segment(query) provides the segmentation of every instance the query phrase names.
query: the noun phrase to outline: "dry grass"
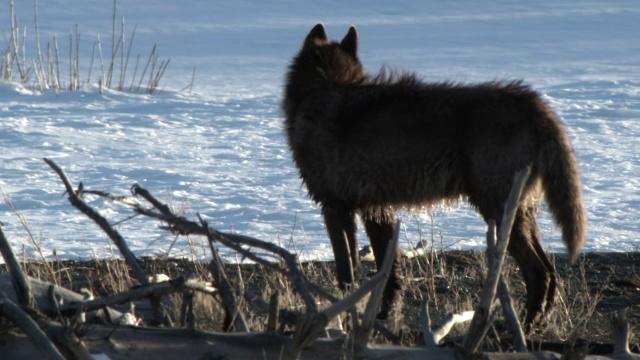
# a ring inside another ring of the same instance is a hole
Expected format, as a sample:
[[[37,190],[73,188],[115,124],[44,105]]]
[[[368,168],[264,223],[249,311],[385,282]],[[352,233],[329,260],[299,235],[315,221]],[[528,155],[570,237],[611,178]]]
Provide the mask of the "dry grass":
[[[555,259],[561,275],[559,300],[554,311],[530,339],[534,347],[542,347],[542,343],[585,343],[590,344],[611,343],[607,316],[610,311],[623,308],[630,308],[632,327],[637,326],[640,315],[640,304],[638,290],[640,278],[635,271],[635,265],[640,258],[640,254],[614,255],[615,259],[598,254],[592,254],[582,258],[579,264],[569,268],[561,259]],[[404,299],[401,310],[395,318],[385,324],[399,336],[403,345],[415,345],[421,342],[419,309],[422,302],[427,300],[433,324],[438,325],[448,313],[472,309],[477,302],[483,278],[485,260],[484,253],[465,251],[437,252],[418,258],[404,260],[403,267],[405,279]],[[97,296],[123,291],[135,285],[124,263],[119,260],[96,260],[92,261],[65,261],[46,264],[40,261],[30,261],[24,265],[30,275],[66,286],[77,291],[81,288],[88,288]],[[226,264],[227,275],[240,292],[246,287],[268,300],[275,291],[279,294],[281,307],[296,311],[303,308],[302,302],[293,291],[288,280],[281,274],[269,271],[259,265]],[[141,263],[149,274],[165,274],[172,278],[193,276],[211,280],[206,264],[180,259],[161,259],[142,258]],[[221,332],[224,314],[218,298],[196,293],[195,309],[197,328]],[[343,297],[334,282],[334,264],[330,262],[306,262],[301,265],[309,280],[319,284],[336,296]],[[266,331],[268,313],[257,308],[239,295],[240,305],[251,331],[259,332]],[[497,318],[485,344],[487,348],[509,350],[510,336],[506,331],[499,311]],[[524,301],[524,284],[514,264],[508,260],[506,271],[508,280],[517,308],[522,309]],[[179,324],[182,295],[172,295],[170,309],[175,321]],[[466,330],[464,326],[458,326],[448,337],[449,341],[459,341]],[[375,271],[373,262],[364,261],[361,276]],[[330,326],[348,330],[349,323],[346,317],[341,317],[342,323],[335,322]],[[632,349],[637,349],[638,337],[631,337]],[[380,343],[389,341],[378,335],[374,341]],[[320,309],[330,304],[326,301],[319,304]],[[279,330],[284,333],[291,329],[283,327]]]

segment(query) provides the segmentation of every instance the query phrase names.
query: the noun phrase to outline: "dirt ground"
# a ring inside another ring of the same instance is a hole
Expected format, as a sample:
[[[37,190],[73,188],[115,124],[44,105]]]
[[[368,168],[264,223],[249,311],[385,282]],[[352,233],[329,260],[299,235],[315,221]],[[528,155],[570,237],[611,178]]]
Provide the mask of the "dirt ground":
[[[565,343],[587,344],[593,353],[606,353],[612,351],[608,317],[611,312],[626,309],[633,329],[638,327],[640,316],[640,253],[586,253],[576,264],[569,266],[561,256],[553,256],[559,275],[559,296],[553,312],[535,330],[528,338],[530,347],[561,352]],[[384,323],[404,346],[421,343],[421,304],[427,300],[433,327],[439,325],[448,313],[472,309],[478,300],[485,270],[484,254],[470,251],[429,252],[426,256],[403,260],[404,299],[395,317]],[[122,261],[106,260],[102,261],[66,261],[48,264],[30,263],[26,265],[28,273],[39,278],[51,279],[53,273],[56,281],[71,289],[89,288],[97,296],[126,290],[127,286],[135,285]],[[228,264],[226,269],[232,284],[251,289],[268,301],[271,294],[277,290],[281,296],[281,307],[295,310],[301,308],[301,303],[295,295],[285,277],[258,265],[242,265]],[[173,278],[194,275],[204,278],[210,278],[206,265],[181,259],[153,259],[145,258],[140,260],[147,271],[154,274],[163,273]],[[339,297],[344,296],[335,286],[333,262],[311,262],[302,264],[307,277]],[[200,307],[198,328],[219,332],[223,316],[218,301],[207,298]],[[517,268],[508,257],[506,269],[508,284],[517,309],[522,309],[524,301],[524,284]],[[499,311],[496,320],[488,335],[487,348],[509,350],[510,338]],[[266,321],[266,313],[246,302],[245,309],[251,331],[263,331]],[[465,326],[455,327],[446,341],[453,343],[459,341],[466,331]],[[376,270],[372,261],[364,261],[361,276],[362,282]],[[632,350],[638,351],[639,334],[633,333],[631,338]],[[378,335],[375,341],[384,342],[390,341]],[[329,305],[321,302],[320,309]],[[6,271],[3,265],[0,271]]]

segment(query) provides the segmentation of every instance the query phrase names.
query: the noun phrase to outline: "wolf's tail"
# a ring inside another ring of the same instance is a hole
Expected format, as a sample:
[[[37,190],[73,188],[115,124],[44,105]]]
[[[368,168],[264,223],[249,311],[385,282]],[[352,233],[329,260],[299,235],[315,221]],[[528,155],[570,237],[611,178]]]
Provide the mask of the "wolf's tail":
[[[575,261],[586,240],[587,217],[583,202],[582,188],[577,161],[572,147],[559,119],[548,109],[546,121],[541,122],[545,125],[543,129],[541,156],[540,162],[542,181],[547,203],[556,223],[562,230],[563,240],[567,248],[570,261]]]

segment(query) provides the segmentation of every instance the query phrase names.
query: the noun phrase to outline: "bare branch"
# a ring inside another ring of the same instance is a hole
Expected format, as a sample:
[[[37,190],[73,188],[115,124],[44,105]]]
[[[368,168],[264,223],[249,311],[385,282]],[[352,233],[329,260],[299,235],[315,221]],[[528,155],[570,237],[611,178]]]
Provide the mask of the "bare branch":
[[[184,279],[177,279],[168,281],[144,285],[127,291],[107,296],[81,302],[62,305],[59,309],[61,314],[67,316],[75,314],[78,310],[85,311],[90,311],[99,309],[116,304],[122,304],[149,297],[165,295],[188,288],[188,286]]]
[[[387,245],[385,255],[381,266],[377,273],[372,279],[380,276],[379,282],[372,292],[366,307],[361,324],[355,335],[355,342],[356,346],[366,346],[371,334],[376,317],[376,315],[379,310],[382,297],[382,293],[391,273],[392,266],[395,258],[398,246],[400,228],[401,223],[399,219],[396,223],[394,235]]]
[[[168,223],[171,230],[181,234],[198,234],[207,236],[210,241],[221,243],[239,253],[265,265],[269,264],[257,256],[243,248],[242,245],[261,249],[277,255],[283,259],[288,268],[291,281],[294,288],[304,301],[308,312],[317,314],[318,310],[316,302],[309,291],[306,278],[301,270],[296,256],[278,245],[242,235],[223,233],[209,227],[205,222],[201,224],[188,220],[183,217],[179,217],[173,214],[168,207],[157,200],[145,189],[137,185],[133,185],[132,190],[133,195],[139,195],[152,204],[162,214],[155,214],[151,211],[146,211],[140,208],[136,208],[137,211],[148,216],[154,216]]]
[[[79,184],[78,190],[73,190],[70,182],[63,170],[51,160],[46,158],[44,160],[60,177],[66,189],[70,203],[94,221],[105,232],[118,248],[124,259],[127,264],[133,272],[134,276],[141,284],[146,285],[150,283],[145,272],[140,265],[124,239],[117,230],[114,229],[109,222],[96,211],[85,203],[82,197],[83,189],[82,183]],[[169,319],[163,311],[158,298],[152,298],[151,301],[153,305],[157,323],[170,323]]]
[[[527,167],[515,174],[512,188],[507,199],[499,231],[499,236],[494,251],[488,251],[487,257],[489,262],[489,271],[483,289],[479,304],[475,313],[471,324],[463,343],[463,348],[466,353],[470,355],[475,353],[478,349],[487,331],[490,324],[489,320],[497,289],[497,285],[502,273],[502,268],[511,230],[515,217],[522,191],[531,171],[531,166]],[[495,223],[489,220],[489,228],[487,234],[487,243],[493,243],[492,237],[495,238]]]
[[[523,329],[513,305],[512,299],[511,299],[508,286],[505,280],[504,273],[500,277],[498,285],[498,295],[508,327],[513,335],[514,341],[514,347],[517,352],[527,352],[526,340]]]
[[[83,187],[82,183],[80,183],[78,190],[74,190],[69,180],[63,170],[51,160],[45,158],[44,160],[59,176],[63,182],[69,200],[73,206],[77,208],[95,222],[105,232],[118,248],[128,265],[132,270],[136,279],[143,284],[148,284],[148,277],[129,248],[125,240],[108,222],[108,221],[92,208],[85,203],[82,197]]]
[[[446,337],[454,325],[470,321],[473,317],[475,311],[466,311],[455,314],[448,314],[441,325],[441,326],[435,329],[431,330],[429,313],[428,310],[428,303],[424,300],[421,311],[423,322],[423,339],[426,347],[437,347],[444,337]]]
[[[224,304],[225,312],[224,331],[230,331],[231,323],[233,322],[236,332],[248,332],[248,328],[243,314],[238,310],[237,301],[233,288],[230,284],[218,253],[214,243],[210,241],[209,243],[212,255],[212,259],[209,266],[209,269],[213,276],[214,282],[218,287]],[[203,225],[207,226],[202,219],[200,219]]]

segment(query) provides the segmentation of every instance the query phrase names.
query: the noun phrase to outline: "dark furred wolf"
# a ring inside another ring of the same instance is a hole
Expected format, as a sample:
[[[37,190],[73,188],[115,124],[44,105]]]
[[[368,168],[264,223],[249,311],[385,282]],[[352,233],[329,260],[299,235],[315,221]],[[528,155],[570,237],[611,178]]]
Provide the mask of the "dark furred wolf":
[[[500,226],[504,205],[516,172],[531,164],[532,173],[523,191],[512,232],[508,249],[523,272],[527,293],[525,323],[529,326],[553,306],[556,289],[556,271],[543,250],[537,222],[537,208],[543,194],[560,229],[571,260],[575,260],[584,244],[586,235],[586,216],[583,204],[579,171],[572,147],[559,119],[537,93],[519,82],[493,82],[470,85],[446,83],[426,83],[409,74],[367,74],[358,59],[356,30],[352,26],[341,42],[329,41],[323,26],[319,23],[308,34],[301,49],[290,65],[286,80],[283,107],[289,145],[301,177],[312,199],[320,204],[335,256],[338,280],[341,287],[354,281],[352,270],[359,267],[355,214],[361,217],[379,267],[388,243],[394,233],[396,211],[403,208],[415,208],[465,198],[486,220],[493,219]],[[380,317],[387,317],[400,284],[396,265],[384,292]]]

